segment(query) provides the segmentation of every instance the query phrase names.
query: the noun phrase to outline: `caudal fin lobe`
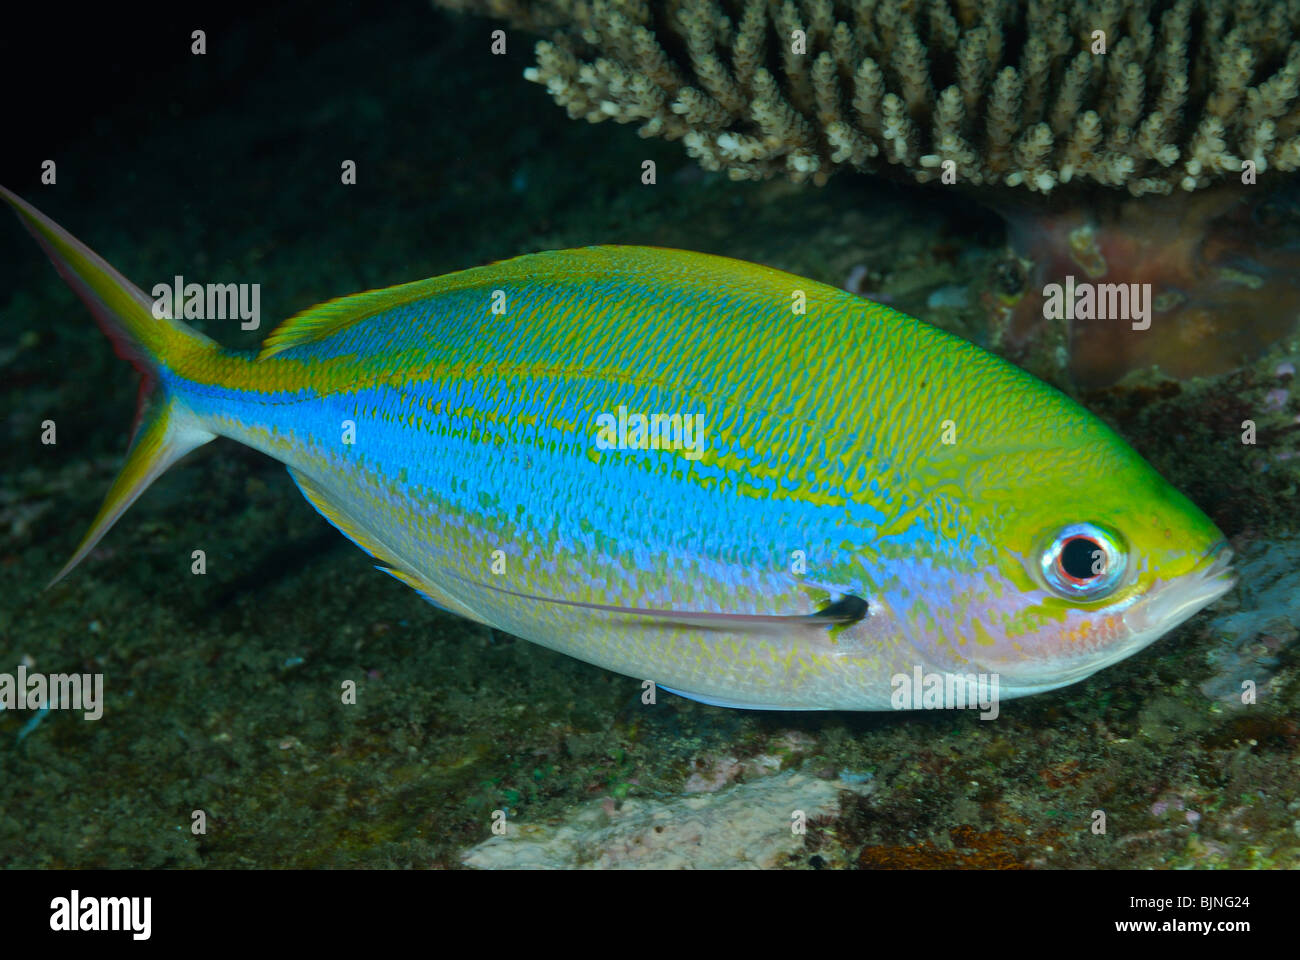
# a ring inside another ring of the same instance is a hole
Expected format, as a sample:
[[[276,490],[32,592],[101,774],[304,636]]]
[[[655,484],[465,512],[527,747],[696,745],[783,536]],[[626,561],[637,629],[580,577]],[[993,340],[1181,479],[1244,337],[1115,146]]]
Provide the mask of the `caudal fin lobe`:
[[[165,387],[163,374],[178,358],[196,351],[217,351],[216,343],[176,319],[155,316],[152,300],[88,247],[16,195],[0,185],[0,195],[49,256],[58,272],[89,308],[119,355],[134,365],[142,377],[134,431],[126,462],[116,477],[96,517],[70,559],[46,587],[52,586],[70,572],[93,548],[119,518],[157,477],[185,454],[215,438]]]

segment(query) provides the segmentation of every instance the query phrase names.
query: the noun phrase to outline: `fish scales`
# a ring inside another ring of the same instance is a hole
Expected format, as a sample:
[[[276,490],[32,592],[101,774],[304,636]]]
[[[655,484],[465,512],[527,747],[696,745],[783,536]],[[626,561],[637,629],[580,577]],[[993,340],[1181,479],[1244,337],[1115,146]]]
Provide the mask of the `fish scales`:
[[[648,281],[646,252],[598,248],[510,262],[523,269],[471,271],[448,292],[431,283],[413,301],[261,360],[274,391],[221,388],[234,378],[226,357],[176,369],[171,387],[197,415],[219,425],[222,433],[276,456],[327,493],[331,507],[348,515],[344,530],[382,559],[456,601],[447,605],[609,668],[639,676],[649,663],[665,665],[675,686],[698,691],[739,643],[685,628],[672,644],[615,620],[513,598],[476,596],[448,574],[479,582],[489,578],[492,549],[506,552],[501,585],[522,593],[617,605],[743,613],[815,612],[809,590],[789,573],[792,550],[808,552],[825,581],[869,597],[880,591],[864,574],[860,547],[898,508],[866,487],[867,468],[848,478],[826,463],[889,443],[894,412],[844,387],[871,373],[851,357],[864,349],[882,372],[923,350],[930,327],[890,339],[851,295],[750,265],[692,254],[654,251],[672,266],[657,284]],[[678,451],[596,450],[589,423],[622,405],[631,410],[701,413],[710,427],[710,445],[695,462]],[[816,672],[822,659],[767,643],[757,656],[727,666],[729,682],[770,689],[774,664],[790,657],[786,670]],[[787,384],[780,369],[789,355],[821,356],[823,363]],[[817,322],[791,314],[792,293],[808,291]],[[491,293],[505,291],[506,314],[491,314]],[[356,423],[355,443],[341,443],[344,421]],[[916,421],[915,411],[898,408],[897,421]],[[808,390],[812,376],[832,389]],[[873,303],[871,315],[894,313]]]

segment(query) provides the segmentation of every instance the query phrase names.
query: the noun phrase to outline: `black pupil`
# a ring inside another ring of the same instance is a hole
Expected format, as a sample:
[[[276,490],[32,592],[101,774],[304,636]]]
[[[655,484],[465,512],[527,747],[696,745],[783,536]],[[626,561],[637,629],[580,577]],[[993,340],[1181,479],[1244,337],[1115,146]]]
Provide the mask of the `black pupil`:
[[[1058,562],[1062,571],[1075,580],[1085,580],[1094,578],[1100,574],[1094,571],[1094,555],[1100,548],[1096,541],[1083,537],[1076,537],[1068,541],[1062,548]],[[1104,573],[1104,553],[1101,558],[1102,564],[1098,569]]]

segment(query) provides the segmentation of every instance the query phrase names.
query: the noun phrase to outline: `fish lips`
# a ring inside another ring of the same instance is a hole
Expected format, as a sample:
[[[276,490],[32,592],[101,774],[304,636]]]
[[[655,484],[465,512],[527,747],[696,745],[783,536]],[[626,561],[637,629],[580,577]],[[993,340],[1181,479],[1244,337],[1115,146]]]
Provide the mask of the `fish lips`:
[[[1233,552],[1226,541],[1218,541],[1204,556],[1200,562],[1191,572],[1152,591],[1124,613],[1124,623],[1134,633],[1130,652],[1141,648],[1188,619],[1200,610],[1232,589],[1237,584],[1237,577],[1231,567]]]
[[[1219,541],[1207,551],[1194,569],[1174,580],[1156,586],[1124,611],[1121,618],[1128,637],[1096,655],[1034,676],[1015,671],[1019,676],[1003,676],[1003,696],[1018,696],[1056,689],[1079,681],[1138,652],[1232,589],[1238,581],[1231,567],[1233,552],[1226,541]]]

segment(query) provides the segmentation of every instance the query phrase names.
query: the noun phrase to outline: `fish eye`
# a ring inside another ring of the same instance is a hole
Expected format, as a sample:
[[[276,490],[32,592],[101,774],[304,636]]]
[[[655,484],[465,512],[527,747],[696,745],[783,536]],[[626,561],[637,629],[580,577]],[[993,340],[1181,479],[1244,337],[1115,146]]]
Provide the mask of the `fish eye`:
[[[1093,523],[1081,523],[1068,526],[1057,533],[1041,557],[1041,570],[1046,584],[1057,594],[1068,599],[1093,600],[1109,595],[1119,584],[1126,567],[1126,553],[1117,534]]]

